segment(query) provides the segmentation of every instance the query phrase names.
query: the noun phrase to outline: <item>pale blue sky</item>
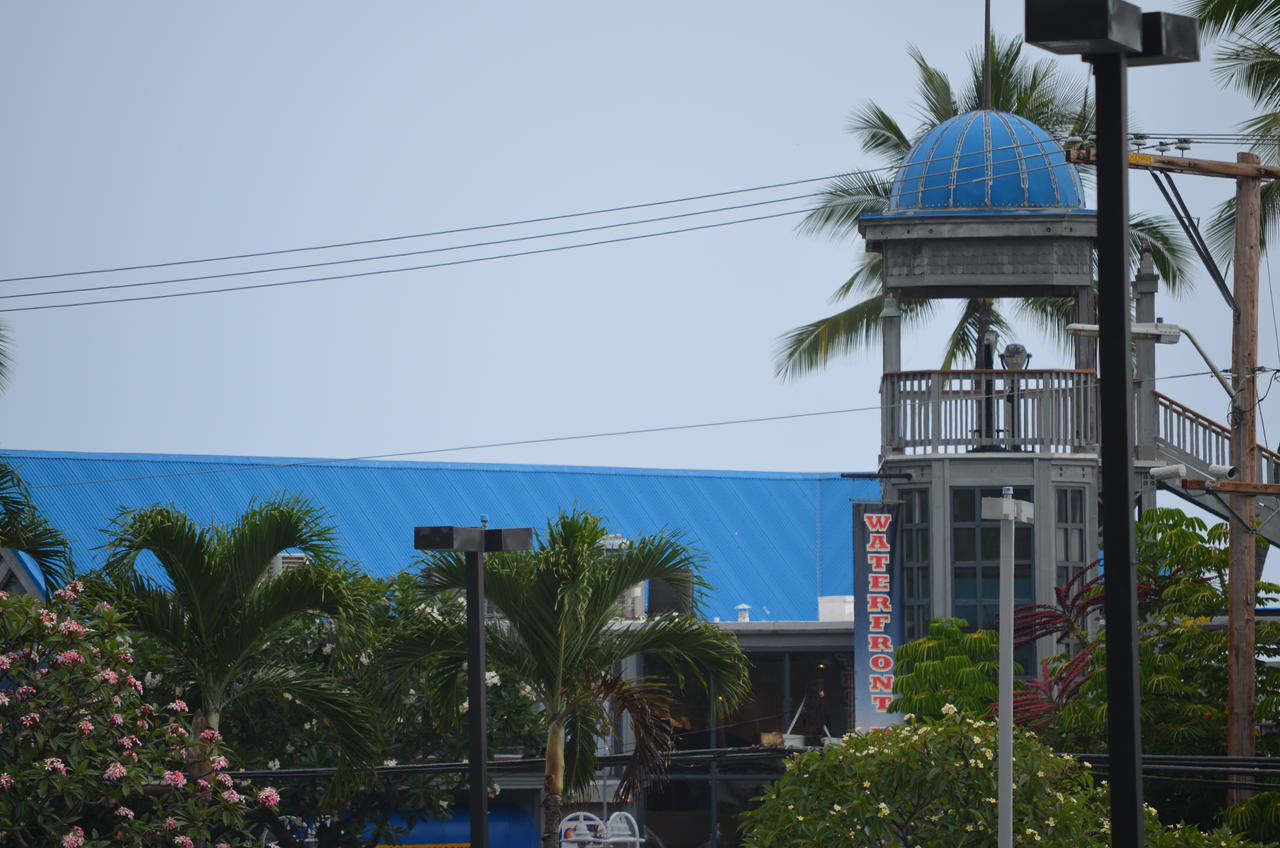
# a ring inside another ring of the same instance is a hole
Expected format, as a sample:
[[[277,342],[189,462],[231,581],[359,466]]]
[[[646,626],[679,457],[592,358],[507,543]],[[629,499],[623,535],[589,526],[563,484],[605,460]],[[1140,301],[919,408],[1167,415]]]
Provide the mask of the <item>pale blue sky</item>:
[[[914,73],[908,43],[958,78],[983,26],[980,0],[906,0],[902,2],[380,3],[9,3],[0,8],[0,104],[7,126],[0,175],[0,277],[197,258],[449,229],[810,178],[876,165],[842,129],[849,110],[872,98],[913,127]],[[791,217],[703,232],[427,271],[231,294],[10,314],[18,368],[0,404],[0,448],[350,457],[877,405],[879,351],[842,361],[823,375],[783,384],[771,375],[777,335],[828,310],[827,297],[849,273],[861,245],[797,236]],[[439,460],[787,470],[870,470],[877,463],[879,415],[866,411],[775,423],[422,456]],[[1154,133],[1228,132],[1248,113],[1245,100],[1218,87],[1205,63],[1132,71],[1130,97],[1135,124]],[[1159,310],[1196,331],[1221,365],[1229,361],[1229,312],[1201,274],[1197,295]],[[1225,398],[1209,377],[1162,382],[1160,389],[1221,420]],[[935,367],[941,359],[941,324],[908,339],[907,367]],[[125,282],[262,267],[272,260],[120,274],[100,282]],[[1229,182],[1183,178],[1179,182],[1198,215],[1232,192]],[[281,258],[285,264],[456,244],[430,240]],[[1262,364],[1280,366],[1267,266],[1263,266]],[[1183,345],[1160,350],[1162,375],[1204,370],[1193,349]],[[998,33],[1022,33],[1022,0],[992,0]],[[1134,209],[1164,210],[1147,177],[1134,174]],[[1036,368],[1064,362],[1046,341],[1026,332]],[[1200,157],[1234,159],[1234,147],[1199,147]],[[464,241],[537,232],[527,229],[463,235]],[[549,224],[562,229],[621,220],[615,217]],[[2,285],[10,293],[60,283],[42,282]],[[405,260],[415,265],[454,257],[441,254]],[[1069,57],[1063,66],[1083,76],[1087,66]],[[1269,436],[1280,440],[1280,412]]]

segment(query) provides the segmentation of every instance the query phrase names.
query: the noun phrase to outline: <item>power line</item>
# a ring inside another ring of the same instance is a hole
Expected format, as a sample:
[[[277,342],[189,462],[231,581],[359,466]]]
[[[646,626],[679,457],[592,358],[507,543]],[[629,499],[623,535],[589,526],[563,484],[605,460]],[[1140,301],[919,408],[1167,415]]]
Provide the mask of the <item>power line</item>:
[[[504,259],[558,252],[575,249],[634,241],[773,219],[802,213],[810,210],[794,210],[728,221],[581,243],[413,266],[291,280],[268,282],[183,292],[174,292],[88,301],[1,308],[0,313],[11,313],[121,303],[137,302],[280,287],[441,268]]]
[[[324,250],[465,233],[642,209],[788,187],[838,178],[848,174],[836,174],[810,178],[650,202],[638,203],[585,211],[419,233],[281,249],[215,256],[202,258],[93,269],[0,278],[0,283],[27,281],[160,268]]]
[[[438,448],[334,458],[303,460],[275,463],[250,463],[192,471],[181,471],[88,480],[78,480],[32,485],[33,489],[60,488],[73,486],[209,475],[239,472],[339,464],[343,463],[393,459],[509,447],[516,447],[614,437],[707,429],[719,427],[803,419],[866,412],[882,412],[884,405],[875,405],[779,415],[730,419],[690,424],[668,425],[562,436],[512,440]],[[1201,371],[1155,378],[1158,380],[1210,375],[1210,371]],[[935,400],[925,402],[940,404],[947,401]]]
[[[693,430],[736,425],[774,422],[880,410],[879,405],[873,406],[737,419],[679,425],[671,425],[552,437],[475,444],[452,447],[378,454],[335,459],[320,459],[273,463],[255,463],[208,469],[88,480],[80,480],[30,485],[32,489],[54,488],[156,479],[210,475],[242,471],[250,471],[338,464],[352,462],[390,459],[505,447],[512,447],[634,435]]]
[[[410,257],[558,237],[680,219],[813,198],[817,194],[809,193],[766,200],[589,227],[404,252],[275,267],[146,281],[20,293],[0,294],[0,300],[17,298],[47,296],[123,289],[254,275]]]
[[[801,209],[689,227],[560,246],[405,267],[278,281],[178,292],[62,303],[0,308],[0,313],[20,312],[156,300],[280,287],[440,268],[503,259],[543,254],[731,226],[799,214],[807,214],[815,210]],[[277,268],[254,271],[243,271],[168,280],[107,285],[79,289],[6,295],[1,297],[34,297],[57,294],[133,288],[168,283],[241,276],[290,269]],[[464,249],[479,244],[439,248],[401,254],[324,262],[293,267],[299,268],[316,267]],[[934,174],[909,178],[921,184],[915,191],[952,190],[960,186],[988,181],[988,176],[983,175],[963,180],[952,180],[941,186],[926,185],[925,181]],[[1025,169],[1025,174],[1062,167],[1065,163],[1050,160],[1051,152],[1042,152],[1044,164]],[[722,211],[762,205],[805,197],[798,196],[774,201],[761,201],[709,211]],[[549,235],[561,235],[607,229],[645,222],[639,221],[590,228]],[[692,212],[652,219],[657,222],[707,213]],[[490,242],[496,244],[536,239],[550,236],[528,236]],[[1016,145],[1042,147],[1042,143],[1037,142],[1033,145]]]
[[[508,222],[373,239],[205,258],[37,275],[0,278],[0,283],[29,281],[160,268],[372,244],[493,229],[688,202],[696,200],[760,191],[850,176],[865,175],[900,170],[903,165],[889,165],[821,177],[625,206]],[[663,221],[823,196],[825,192],[811,192],[806,194],[612,224],[453,246],[363,257],[137,282],[4,294],[0,299],[47,296],[112,290],[235,277],[399,258],[561,236]],[[1047,159],[1043,165],[1028,169],[1027,173],[1058,167],[1065,163],[1047,160],[1058,152],[1041,141],[1020,142],[994,147],[992,151],[1032,149],[1032,155]],[[985,181],[989,178],[984,174],[978,177],[950,182],[950,188]]]

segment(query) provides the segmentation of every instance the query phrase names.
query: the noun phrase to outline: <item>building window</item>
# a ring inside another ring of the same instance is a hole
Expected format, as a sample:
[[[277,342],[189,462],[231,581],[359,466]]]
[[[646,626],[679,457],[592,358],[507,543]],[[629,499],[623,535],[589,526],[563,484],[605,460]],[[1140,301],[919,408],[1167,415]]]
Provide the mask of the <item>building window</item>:
[[[953,616],[967,620],[970,629],[997,630],[999,605],[1000,521],[981,519],[981,499],[1002,497],[1001,488],[952,488],[952,561]],[[1034,603],[1033,535],[1031,526],[1015,524],[1014,543],[1014,608]],[[1015,659],[1022,667],[1024,673],[1033,673],[1034,652],[1028,647],[1017,652]],[[1014,487],[1014,499],[1032,502],[1032,490],[1028,487]]]
[[[1056,511],[1055,516],[1055,585],[1062,586],[1076,578],[1088,563],[1084,549],[1085,529],[1084,501],[1085,495],[1084,488],[1060,487],[1055,490]]]
[[[927,626],[930,619],[930,537],[929,492],[927,488],[906,489],[902,493],[902,537],[903,553],[902,564],[903,598],[905,608],[904,623],[904,636],[907,641],[922,638],[927,632]]]

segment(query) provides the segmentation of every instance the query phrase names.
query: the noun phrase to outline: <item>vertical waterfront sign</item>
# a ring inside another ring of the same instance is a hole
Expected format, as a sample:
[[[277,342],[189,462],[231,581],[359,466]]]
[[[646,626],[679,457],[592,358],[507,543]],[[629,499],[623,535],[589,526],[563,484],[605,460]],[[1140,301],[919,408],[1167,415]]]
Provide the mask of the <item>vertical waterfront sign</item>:
[[[902,640],[902,617],[900,521],[901,504],[879,504],[855,503],[853,509],[855,624],[855,667],[854,684],[855,726],[863,730],[900,723],[900,716],[888,711],[894,698],[895,650]]]

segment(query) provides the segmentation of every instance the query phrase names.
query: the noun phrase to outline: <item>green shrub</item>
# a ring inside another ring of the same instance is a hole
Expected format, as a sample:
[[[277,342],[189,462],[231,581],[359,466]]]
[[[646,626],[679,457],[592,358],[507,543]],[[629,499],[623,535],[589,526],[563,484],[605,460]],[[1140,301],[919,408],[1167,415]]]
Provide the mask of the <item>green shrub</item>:
[[[761,797],[759,806],[745,815],[744,835],[746,848],[818,848],[884,846],[907,848],[956,848],[994,845],[998,826],[997,769],[998,730],[994,722],[962,718],[952,705],[945,705],[941,722],[926,725],[909,716],[906,724],[861,735],[850,735],[826,748],[800,753],[788,762],[785,774]],[[1082,848],[1103,848],[1110,844],[1108,794],[1073,757],[1057,754],[1028,730],[1014,728],[1014,844]],[[1148,844],[1154,848],[1194,848],[1223,845],[1244,848],[1251,845],[1223,829],[1209,835],[1191,828],[1163,828],[1151,809],[1147,813]]]

